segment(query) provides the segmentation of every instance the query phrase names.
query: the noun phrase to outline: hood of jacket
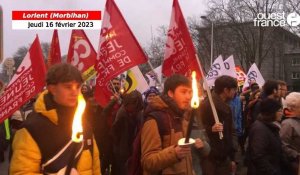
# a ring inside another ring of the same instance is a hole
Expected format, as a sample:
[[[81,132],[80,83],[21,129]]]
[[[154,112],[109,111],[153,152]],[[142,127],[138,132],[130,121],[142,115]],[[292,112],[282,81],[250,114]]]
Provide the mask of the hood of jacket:
[[[157,96],[153,98],[153,99],[149,104],[146,109],[145,112],[146,115],[151,112],[157,110],[168,112],[172,113],[175,118],[180,118],[184,117],[184,115],[185,111],[179,108],[175,101],[170,97],[166,95],[160,95],[162,96]]]

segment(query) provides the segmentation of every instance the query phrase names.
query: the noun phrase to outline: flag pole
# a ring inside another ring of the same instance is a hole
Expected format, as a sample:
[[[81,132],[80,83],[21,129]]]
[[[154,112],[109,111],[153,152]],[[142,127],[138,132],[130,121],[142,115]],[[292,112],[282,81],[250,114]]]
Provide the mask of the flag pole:
[[[206,88],[209,101],[209,102],[211,106],[215,122],[218,123],[220,123],[219,120],[215,105],[213,101],[211,91],[208,86],[207,81],[204,75],[204,72],[201,66],[200,61],[197,54],[195,54],[199,68],[202,75],[205,88]],[[223,132],[219,132],[219,138],[222,139],[223,139]]]
[[[155,72],[153,67],[150,61],[148,60],[147,62],[150,67],[152,71],[153,73],[154,71],[156,83],[158,83],[161,88],[162,86],[160,81],[159,81],[157,73]]]
[[[111,87],[112,85],[112,89],[116,95],[117,92],[118,93],[115,88],[111,80],[109,80]]]

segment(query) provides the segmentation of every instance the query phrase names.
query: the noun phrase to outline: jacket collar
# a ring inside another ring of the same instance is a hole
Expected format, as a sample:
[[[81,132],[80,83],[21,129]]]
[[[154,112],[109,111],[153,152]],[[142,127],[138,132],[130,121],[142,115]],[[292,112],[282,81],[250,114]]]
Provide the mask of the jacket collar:
[[[155,110],[159,110],[168,112],[172,113],[175,117],[176,118],[182,118],[185,112],[185,111],[180,109],[174,100],[170,97],[166,95],[160,95],[162,96],[158,96],[154,97],[152,101],[150,102],[145,111],[146,114],[150,112]]]
[[[68,122],[68,123],[72,122],[76,107],[67,107],[57,104],[53,99],[53,95],[47,90],[46,90],[40,94],[34,106],[35,112],[40,113],[44,116],[48,118],[49,120],[55,124],[64,123]],[[63,116],[64,117],[59,117],[59,116]]]
[[[231,112],[231,109],[228,103],[224,102],[219,95],[214,92],[212,94],[213,101],[215,104],[215,106],[217,110],[227,114]]]

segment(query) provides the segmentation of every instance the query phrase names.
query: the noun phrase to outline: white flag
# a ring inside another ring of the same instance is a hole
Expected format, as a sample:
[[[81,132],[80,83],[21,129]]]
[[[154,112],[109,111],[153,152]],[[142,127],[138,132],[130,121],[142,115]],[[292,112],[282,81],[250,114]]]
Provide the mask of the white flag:
[[[234,60],[233,55],[229,56],[224,62],[224,69],[222,71],[222,75],[226,75],[230,76],[234,78],[237,78],[236,73]]]
[[[154,69],[154,70],[158,78],[159,82],[162,82],[162,65],[159,66]]]
[[[148,83],[149,87],[154,86],[156,86],[156,81],[154,76],[156,75],[153,76],[153,75],[147,73],[146,75],[149,81]]]
[[[224,64],[223,59],[221,55],[219,55],[215,60],[208,73],[206,76],[207,82],[209,87],[215,86],[214,85],[214,83],[216,79],[222,75],[222,70],[226,69],[224,68]]]
[[[149,87],[145,79],[138,66],[134,66],[134,67],[128,70],[127,73],[126,81],[127,81],[126,89],[127,93],[128,93],[134,90],[137,90],[142,93],[149,89]]]
[[[149,86],[156,86],[157,84],[156,79],[156,75],[157,77],[159,82],[162,82],[162,67],[161,65],[157,67],[154,69],[154,73],[152,70],[147,73],[146,74],[146,75],[149,80]]]
[[[247,86],[248,88],[251,82],[256,82],[261,88],[264,85],[265,81],[260,72],[256,64],[254,62],[248,71],[247,76],[243,87],[243,91]]]

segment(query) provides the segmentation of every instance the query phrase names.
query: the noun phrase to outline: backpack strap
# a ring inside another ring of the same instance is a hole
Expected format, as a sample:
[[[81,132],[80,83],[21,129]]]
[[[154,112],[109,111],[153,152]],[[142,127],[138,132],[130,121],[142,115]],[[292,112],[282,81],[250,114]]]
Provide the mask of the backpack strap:
[[[142,124],[138,131],[133,143],[133,150],[132,154],[127,161],[127,168],[128,174],[133,175],[142,175],[143,173],[143,171],[141,163],[141,136],[143,124]],[[154,119],[156,122],[158,127],[159,133],[162,142],[162,135],[163,135],[165,131],[164,129],[164,125],[162,121],[162,117],[160,116],[165,115],[160,111],[155,111],[150,113],[145,117],[147,117],[145,121],[144,122],[149,121],[147,120]]]
[[[164,112],[158,111],[154,111],[150,113],[146,116],[149,117],[145,120],[147,121],[151,119],[154,119],[156,122],[161,139],[162,141],[162,136],[166,134],[168,132],[169,126],[167,128],[166,125],[169,124],[165,122],[167,121],[163,119],[162,115],[165,115]]]
[[[161,116],[162,114],[162,112],[157,111],[149,113],[148,117],[146,121],[150,119],[154,119],[156,122],[158,129],[158,130],[160,137],[164,134],[164,128],[165,130],[164,125],[164,123]]]

